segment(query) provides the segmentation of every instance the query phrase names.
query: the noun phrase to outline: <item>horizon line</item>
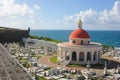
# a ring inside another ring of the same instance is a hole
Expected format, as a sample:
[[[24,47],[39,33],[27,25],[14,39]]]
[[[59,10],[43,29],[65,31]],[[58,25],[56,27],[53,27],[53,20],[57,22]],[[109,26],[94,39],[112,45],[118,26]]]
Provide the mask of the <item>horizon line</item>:
[[[76,30],[74,29],[29,29],[32,30]],[[120,31],[120,30],[98,30],[86,29],[86,31]],[[85,29],[84,28],[84,30],[85,30]]]

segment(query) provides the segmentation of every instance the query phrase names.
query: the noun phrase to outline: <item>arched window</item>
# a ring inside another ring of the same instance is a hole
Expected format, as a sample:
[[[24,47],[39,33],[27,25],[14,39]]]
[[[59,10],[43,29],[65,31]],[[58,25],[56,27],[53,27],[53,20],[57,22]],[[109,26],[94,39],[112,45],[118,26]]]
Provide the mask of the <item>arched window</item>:
[[[89,51],[87,54],[87,61],[91,61],[91,53]]]
[[[97,52],[95,51],[93,56],[93,60],[96,61],[97,57]]]
[[[84,52],[80,52],[79,55],[79,61],[84,61]]]
[[[90,42],[91,41],[88,41],[88,45]]]
[[[72,43],[76,43],[74,39],[72,42]]]
[[[83,40],[81,40],[81,46],[83,44]]]
[[[72,61],[76,61],[77,60],[76,56],[77,58],[76,53],[77,52],[72,52]]]

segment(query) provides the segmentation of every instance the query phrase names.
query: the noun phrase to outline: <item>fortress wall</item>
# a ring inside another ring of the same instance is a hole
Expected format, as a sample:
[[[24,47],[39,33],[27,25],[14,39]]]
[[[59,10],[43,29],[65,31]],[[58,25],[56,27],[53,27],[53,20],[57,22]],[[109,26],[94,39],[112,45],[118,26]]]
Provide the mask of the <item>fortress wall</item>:
[[[17,42],[22,41],[22,38],[26,38],[29,37],[29,31],[27,30],[0,30],[0,42]]]

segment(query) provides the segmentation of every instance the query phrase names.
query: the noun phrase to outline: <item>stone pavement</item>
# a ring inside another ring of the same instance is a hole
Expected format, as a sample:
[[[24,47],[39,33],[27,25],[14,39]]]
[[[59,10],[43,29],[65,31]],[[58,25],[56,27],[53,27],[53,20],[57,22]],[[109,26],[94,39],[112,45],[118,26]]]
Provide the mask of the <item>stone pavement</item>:
[[[50,66],[50,67],[54,68],[54,67],[60,67],[60,68],[64,68],[69,70],[84,70],[84,69],[87,69],[86,67],[82,67],[82,66],[81,67],[69,67],[64,65],[59,65],[56,63],[56,64],[53,63],[50,61],[50,59],[52,56],[43,56],[39,59],[39,61],[42,64]],[[102,69],[91,69],[94,70],[95,72],[102,72]],[[53,55],[54,56],[54,55]]]

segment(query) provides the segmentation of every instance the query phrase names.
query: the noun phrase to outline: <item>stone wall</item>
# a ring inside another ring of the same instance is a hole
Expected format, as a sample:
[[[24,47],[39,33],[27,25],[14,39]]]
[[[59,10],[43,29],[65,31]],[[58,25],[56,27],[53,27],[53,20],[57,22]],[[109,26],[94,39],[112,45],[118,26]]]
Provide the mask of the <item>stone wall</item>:
[[[16,30],[12,29],[14,30],[0,30],[0,42],[17,42],[22,41],[22,38],[26,38],[29,37],[29,31],[27,30]]]

